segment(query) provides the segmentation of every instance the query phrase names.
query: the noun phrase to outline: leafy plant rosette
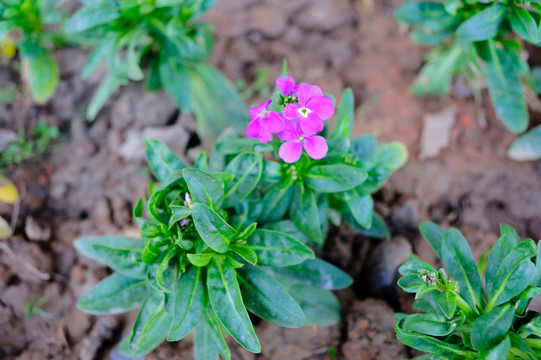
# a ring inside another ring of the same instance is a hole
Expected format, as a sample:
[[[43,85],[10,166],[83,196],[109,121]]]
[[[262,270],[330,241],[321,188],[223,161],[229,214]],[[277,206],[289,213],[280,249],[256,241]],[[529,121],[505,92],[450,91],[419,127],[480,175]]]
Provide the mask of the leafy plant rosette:
[[[45,103],[53,94],[59,81],[59,69],[51,50],[56,43],[64,41],[57,28],[62,20],[62,16],[56,4],[57,0],[5,0],[0,3],[0,41],[9,36],[14,40],[22,61],[24,77],[28,84],[33,99],[39,103]]]
[[[285,89],[283,82],[295,81],[288,77],[277,80],[284,93],[277,94],[274,110],[267,110],[268,102],[252,108],[247,134],[255,139],[224,135],[211,156],[202,153],[192,168],[188,168],[176,155],[161,142],[146,139],[146,154],[148,162],[159,183],[151,184],[149,200],[138,202],[134,209],[134,216],[141,231],[142,240],[115,236],[78,238],[74,245],[80,253],[109,265],[116,272],[99,283],[79,300],[78,305],[84,311],[95,314],[108,314],[140,309],[132,331],[121,347],[132,354],[147,354],[165,340],[178,341],[195,329],[194,351],[197,359],[232,358],[223,335],[230,335],[250,352],[257,353],[262,349],[247,311],[271,322],[287,327],[310,325],[324,326],[336,323],[340,317],[339,304],[331,291],[351,285],[349,276],[331,264],[316,258],[308,245],[320,246],[324,241],[330,217],[336,222],[341,218],[367,233],[382,237],[386,235],[383,221],[373,213],[373,202],[370,195],[382,185],[389,174],[403,163],[406,157],[404,146],[396,143],[378,146],[373,136],[362,136],[350,142],[349,137],[353,122],[353,101],[351,89],[344,92],[335,130],[327,139],[315,133],[323,130],[323,122],[335,112],[332,99],[323,95],[319,87],[305,84]],[[309,120],[298,118],[308,113]]]
[[[217,69],[203,64],[211,52],[213,44],[212,28],[208,23],[194,21],[213,6],[217,0],[161,0],[145,1],[123,0],[119,1],[97,0],[95,1],[83,1],[83,6],[66,22],[65,31],[76,36],[81,43],[89,45],[94,49],[82,71],[82,78],[88,78],[104,60],[108,66],[108,73],[97,90],[87,110],[87,118],[92,120],[116,89],[132,80],[139,81],[145,78],[144,67],[149,68],[146,77],[146,85],[149,90],[165,89],[183,111],[193,111],[198,121],[198,131],[203,138],[214,138],[225,128],[234,124],[239,129],[248,121],[242,99],[233,86]]]
[[[541,248],[531,239],[521,241],[515,230],[509,226],[501,224],[501,236],[487,257],[486,252],[476,264],[466,238],[456,229],[452,228],[446,231],[433,223],[425,222],[420,225],[421,234],[426,238],[447,269],[440,268],[439,270],[415,257],[401,266],[398,271],[403,275],[399,280],[398,285],[407,292],[416,293],[414,308],[422,313],[409,315],[397,314],[396,332],[399,340],[409,346],[430,354],[419,358],[432,359],[525,359],[532,360],[541,358],[541,314],[527,309],[531,300],[541,292]]]
[[[497,115],[508,130],[516,134],[522,133],[528,129],[529,117],[521,78],[530,78],[530,69],[528,63],[521,57],[522,45],[517,39],[536,45],[541,44],[541,18],[540,14],[541,6],[538,1],[527,1],[443,0],[442,2],[428,1],[414,1],[406,3],[395,12],[395,17],[400,21],[412,27],[411,38],[418,44],[435,47],[428,53],[426,62],[412,86],[410,91],[415,95],[447,95],[450,90],[452,76],[457,73],[467,74],[476,90],[479,83],[485,80]],[[522,161],[541,159],[541,147],[538,134],[527,133],[515,141],[507,152],[512,159]]]

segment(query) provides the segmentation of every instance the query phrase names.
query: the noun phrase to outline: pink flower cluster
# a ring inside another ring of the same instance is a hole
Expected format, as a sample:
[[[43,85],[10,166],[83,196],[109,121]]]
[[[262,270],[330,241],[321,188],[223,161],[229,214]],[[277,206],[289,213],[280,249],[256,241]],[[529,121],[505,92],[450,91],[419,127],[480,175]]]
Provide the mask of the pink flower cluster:
[[[256,138],[263,143],[267,143],[273,139],[273,134],[277,135],[280,140],[284,141],[279,150],[279,157],[287,163],[294,163],[300,159],[303,147],[309,157],[316,160],[324,158],[329,150],[325,138],[316,134],[323,129],[325,120],[329,119],[334,114],[335,108],[331,98],[323,96],[323,92],[319,86],[304,83],[296,84],[293,78],[287,76],[276,79],[276,84],[284,96],[284,106],[281,112],[268,110],[268,106],[272,103],[272,99],[250,109],[250,116],[251,120],[246,130],[247,137]]]

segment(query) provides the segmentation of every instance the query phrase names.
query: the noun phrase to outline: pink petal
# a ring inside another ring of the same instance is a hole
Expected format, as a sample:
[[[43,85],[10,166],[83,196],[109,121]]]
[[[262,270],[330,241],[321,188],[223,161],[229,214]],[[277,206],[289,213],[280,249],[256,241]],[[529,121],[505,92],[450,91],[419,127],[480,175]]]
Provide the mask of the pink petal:
[[[257,138],[259,135],[260,128],[260,124],[259,121],[255,120],[252,120],[248,125],[246,129],[246,136],[250,138]]]
[[[276,86],[280,89],[283,94],[287,96],[288,95],[294,94],[295,87],[295,81],[292,77],[286,76],[285,77],[281,77],[276,80]]]
[[[298,131],[296,121],[286,120],[284,130],[278,134],[278,137],[282,140],[287,141],[298,140],[300,136],[299,132]]]
[[[288,104],[283,110],[282,115],[288,120],[293,120],[298,119],[300,115],[299,111],[300,107],[298,105],[294,104]]]
[[[328,146],[324,137],[320,136],[314,136],[305,138],[304,144],[304,148],[307,154],[313,159],[317,160],[321,159],[325,157],[328,151]]]
[[[272,140],[273,134],[269,131],[265,129],[262,127],[260,127],[258,138],[258,140],[264,144]]]
[[[273,100],[268,100],[268,101],[255,106],[251,108],[250,107],[249,113],[251,120],[257,120],[264,116],[266,109],[266,108],[272,101]]]
[[[271,111],[267,113],[267,117],[265,117],[261,120],[261,124],[264,128],[272,133],[278,133],[285,129],[285,120],[282,115],[275,111]]]
[[[314,113],[319,116],[322,120],[326,120],[330,118],[334,114],[335,108],[333,105],[333,102],[331,98],[322,96],[323,97],[315,97],[309,100],[307,104],[306,103],[306,108],[310,109]]]
[[[280,146],[279,153],[279,157],[287,163],[293,163],[299,160],[302,153],[302,143],[295,141],[287,141]]]
[[[323,96],[323,95],[322,91],[320,87],[316,85],[312,85],[304,83],[300,83],[297,94],[300,106],[304,107],[311,98]]]
[[[302,117],[299,119],[299,123],[300,129],[301,129],[303,134],[310,136],[315,134],[323,129],[324,125],[323,126],[323,121],[317,115],[313,113],[309,113],[307,117]]]

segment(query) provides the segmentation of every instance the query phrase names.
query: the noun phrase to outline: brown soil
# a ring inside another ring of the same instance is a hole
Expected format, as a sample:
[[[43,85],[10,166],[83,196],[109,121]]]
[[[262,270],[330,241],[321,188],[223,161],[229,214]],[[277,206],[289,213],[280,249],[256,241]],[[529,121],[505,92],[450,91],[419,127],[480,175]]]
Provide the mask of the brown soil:
[[[431,263],[436,257],[415,230],[419,221],[431,219],[444,226],[458,226],[470,241],[476,257],[497,240],[499,222],[511,223],[523,237],[541,238],[541,163],[515,163],[506,158],[505,151],[513,138],[495,117],[488,99],[478,106],[460,81],[453,89],[453,96],[440,99],[421,99],[410,96],[407,89],[422,65],[423,50],[409,40],[406,29],[395,22],[391,13],[402,1],[347,0],[222,0],[205,18],[218,29],[213,64],[221,68],[230,79],[252,81],[258,68],[268,67],[270,80],[279,75],[282,59],[288,59],[290,74],[299,80],[317,84],[337,98],[345,87],[353,88],[358,106],[354,133],[373,132],[383,141],[398,140],[407,144],[411,158],[377,196],[377,209],[388,221],[395,239],[385,247],[342,228],[333,230],[322,256],[343,268],[358,280],[354,288],[337,293],[343,305],[343,322],[332,328],[282,329],[263,322],[258,327],[264,354],[253,356],[233,345],[233,359],[389,359],[406,356],[406,350],[394,337],[392,311],[383,301],[363,298],[370,295],[384,297],[396,307],[407,308],[407,299],[388,282],[374,283],[375,274],[382,274],[382,279],[394,279],[397,262],[411,249]],[[77,76],[87,56],[83,51],[67,48],[55,52],[62,70],[62,81],[52,101],[44,106],[35,106],[26,92],[11,105],[0,105],[0,128],[13,129],[34,125],[40,116],[61,127],[66,141],[47,156],[8,168],[8,175],[23,192],[15,235],[6,242],[15,255],[0,249],[0,359],[108,359],[115,344],[127,330],[134,315],[111,317],[91,317],[76,309],[75,300],[109,272],[104,266],[77,255],[71,243],[78,236],[117,233],[138,235],[130,216],[133,203],[144,194],[149,175],[144,165],[140,142],[146,134],[163,140],[189,161],[198,150],[192,117],[179,114],[165,93],[144,93],[140,84],[132,84],[118,92],[93,123],[84,122],[81,108],[87,104],[103,71],[85,83]],[[423,117],[449,107],[456,109],[456,122],[449,132],[450,142],[436,157],[420,160]],[[192,359],[190,339],[178,343],[161,345],[148,359]],[[0,64],[0,86],[20,85],[19,73],[12,68],[13,61]],[[26,303],[35,296],[49,296],[42,309],[53,315],[50,319],[38,315],[28,318]],[[12,208],[0,205],[0,215],[9,217]],[[29,262],[42,273],[31,272],[21,259]]]

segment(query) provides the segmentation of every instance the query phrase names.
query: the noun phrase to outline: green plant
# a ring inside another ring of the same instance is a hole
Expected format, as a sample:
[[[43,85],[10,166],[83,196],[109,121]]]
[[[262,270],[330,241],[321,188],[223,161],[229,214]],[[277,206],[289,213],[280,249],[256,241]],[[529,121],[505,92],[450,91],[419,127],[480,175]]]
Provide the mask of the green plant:
[[[426,238],[447,269],[440,268],[439,270],[415,257],[401,266],[398,271],[403,275],[398,282],[399,286],[407,292],[416,293],[414,308],[422,313],[410,315],[397,314],[396,330],[398,339],[409,346],[428,353],[425,359],[541,359],[541,314],[535,311],[527,311],[530,301],[541,292],[541,248],[531,238],[522,242],[514,229],[506,225],[500,225],[501,236],[488,255],[484,254],[476,264],[466,238],[454,227],[446,231],[433,223],[425,222],[420,225],[421,234]]]
[[[422,1],[406,3],[395,12],[395,17],[400,21],[412,26],[411,37],[418,44],[435,47],[427,55],[427,61],[410,89],[414,95],[445,95],[449,93],[452,76],[457,73],[465,73],[474,85],[474,91],[481,80],[485,80],[497,115],[508,130],[518,135],[528,129],[529,118],[521,78],[528,78],[530,70],[528,64],[521,57],[522,46],[517,37],[529,43],[536,45],[541,43],[540,30],[540,15],[541,5],[535,1],[509,0],[504,1],[470,0],[443,0],[443,2]],[[533,160],[541,157],[541,144],[526,137],[517,141],[509,151],[510,156],[518,160]],[[521,157],[512,154],[520,151]]]
[[[41,155],[51,147],[53,143],[59,139],[60,135],[58,127],[54,125],[48,125],[44,119],[40,119],[37,125],[30,129],[30,135],[27,139],[25,128],[19,129],[17,138],[14,142],[10,143],[6,149],[0,154],[0,169],[3,169],[7,166],[13,164],[18,164],[33,157]]]
[[[29,318],[33,317],[34,315],[38,315],[47,318],[52,318],[53,316],[52,314],[47,312],[43,310],[38,307],[43,305],[48,301],[49,297],[48,295],[40,296],[35,295],[31,297],[27,303],[27,312],[26,317]]]
[[[82,72],[83,79],[89,77],[103,60],[108,64],[108,73],[96,92],[87,110],[87,119],[93,119],[107,100],[119,86],[127,84],[129,80],[139,81],[144,79],[143,65],[147,66],[146,86],[150,90],[165,89],[183,111],[193,111],[198,121],[199,134],[205,138],[213,138],[227,127],[233,125],[239,128],[245,125],[247,119],[242,100],[232,85],[218,70],[204,64],[211,52],[213,41],[210,24],[193,21],[214,5],[215,0],[125,0],[119,1],[99,0],[97,1],[83,1],[83,7],[66,22],[65,31],[72,34],[77,34],[81,42],[89,44],[95,48]]]
[[[164,340],[178,341],[195,328],[195,356],[197,360],[231,358],[222,329],[248,350],[255,353],[260,352],[260,345],[247,312],[286,327],[297,327],[311,324],[324,326],[336,323],[340,315],[338,302],[330,290],[343,288],[352,284],[349,276],[329,263],[315,258],[308,245],[321,246],[326,235],[329,217],[337,221],[341,216],[365,231],[385,237],[384,223],[375,221],[370,194],[382,185],[386,177],[405,161],[405,148],[397,144],[378,147],[374,138],[365,136],[349,142],[353,119],[353,102],[351,90],[346,90],[338,113],[338,124],[329,139],[329,152],[325,138],[310,148],[307,134],[302,140],[307,151],[294,162],[280,148],[294,139],[282,143],[259,129],[267,143],[262,145],[258,139],[236,138],[234,134],[223,135],[211,156],[203,152],[196,161],[193,168],[189,168],[161,142],[146,139],[147,161],[159,183],[149,185],[149,200],[138,202],[134,209],[134,216],[141,231],[142,240],[115,236],[78,238],[75,242],[76,250],[89,257],[106,263],[117,272],[99,283],[79,300],[78,305],[84,311],[96,314],[118,313],[141,307],[130,336],[126,338],[121,348],[133,354],[147,354]],[[253,130],[254,123],[268,125],[267,116],[286,126],[278,111],[265,111],[258,105],[250,110],[252,121],[248,127]],[[330,112],[335,110],[331,99],[323,96],[319,87],[303,84],[298,93],[300,105],[307,89]],[[296,94],[277,94],[278,110],[297,103]],[[275,134],[280,130],[275,123],[272,127]]]
[[[51,52],[54,45],[63,39],[55,27],[62,21],[62,16],[56,6],[57,0],[5,0],[0,3],[0,41],[7,36],[14,38],[23,64],[23,77],[28,83],[32,97],[36,102],[41,103],[48,101],[56,89],[59,79],[59,72],[57,63]]]

